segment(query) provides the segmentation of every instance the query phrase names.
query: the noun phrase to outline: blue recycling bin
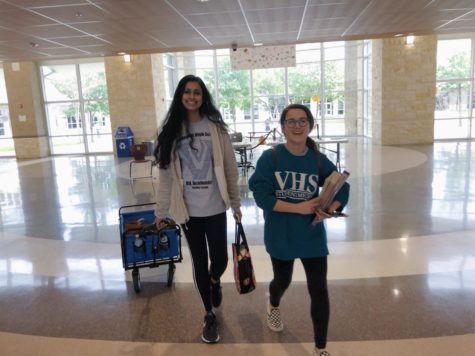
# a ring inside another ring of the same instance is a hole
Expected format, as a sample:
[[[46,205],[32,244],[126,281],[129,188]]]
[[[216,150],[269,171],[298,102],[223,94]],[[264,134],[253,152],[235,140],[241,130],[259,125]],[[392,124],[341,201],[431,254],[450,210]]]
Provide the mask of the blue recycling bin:
[[[132,130],[128,127],[118,127],[115,136],[117,157],[132,157],[131,148],[134,143],[134,136]]]

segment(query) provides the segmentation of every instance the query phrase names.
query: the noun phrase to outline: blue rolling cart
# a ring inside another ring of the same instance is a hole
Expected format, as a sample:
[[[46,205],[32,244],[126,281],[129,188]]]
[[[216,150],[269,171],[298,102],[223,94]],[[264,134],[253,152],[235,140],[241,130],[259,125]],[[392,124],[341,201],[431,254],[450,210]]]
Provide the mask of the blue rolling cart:
[[[168,265],[167,286],[171,286],[173,281],[174,273],[176,268],[175,263],[182,262],[181,239],[181,230],[179,225],[175,224],[170,224],[161,230],[157,230],[154,223],[155,215],[152,207],[156,203],[123,206],[119,208],[120,234],[123,266],[125,270],[132,270],[132,276],[134,289],[137,294],[141,291],[140,274],[139,269],[145,267],[153,268],[162,265]]]

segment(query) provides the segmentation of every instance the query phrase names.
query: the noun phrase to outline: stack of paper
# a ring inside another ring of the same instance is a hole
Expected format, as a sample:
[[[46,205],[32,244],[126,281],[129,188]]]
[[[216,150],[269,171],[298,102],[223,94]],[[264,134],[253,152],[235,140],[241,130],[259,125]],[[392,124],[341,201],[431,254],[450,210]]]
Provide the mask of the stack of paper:
[[[326,179],[322,188],[321,192],[319,196],[321,200],[320,208],[325,212],[333,201],[336,195],[346,181],[350,174],[346,169],[342,174],[336,171],[332,172]],[[316,216],[312,223],[313,225],[321,221]]]

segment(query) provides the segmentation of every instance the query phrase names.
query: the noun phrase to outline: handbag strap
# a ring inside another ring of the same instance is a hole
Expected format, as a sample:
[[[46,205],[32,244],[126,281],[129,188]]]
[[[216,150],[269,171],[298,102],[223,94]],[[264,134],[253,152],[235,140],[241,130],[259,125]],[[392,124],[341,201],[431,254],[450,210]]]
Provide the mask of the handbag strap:
[[[248,249],[248,245],[247,241],[242,224],[243,223],[237,222],[236,221],[235,234],[235,242],[236,244],[240,244],[242,242]]]

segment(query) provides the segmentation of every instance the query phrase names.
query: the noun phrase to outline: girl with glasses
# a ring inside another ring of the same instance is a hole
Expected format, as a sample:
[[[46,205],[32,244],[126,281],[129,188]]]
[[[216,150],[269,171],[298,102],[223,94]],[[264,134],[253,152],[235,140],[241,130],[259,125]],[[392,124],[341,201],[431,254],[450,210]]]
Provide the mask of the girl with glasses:
[[[319,206],[318,188],[323,186],[325,179],[333,172],[337,170],[335,166],[325,155],[318,151],[316,143],[308,136],[314,125],[314,117],[305,105],[293,104],[286,107],[281,114],[280,123],[286,142],[264,152],[258,160],[254,174],[249,178],[249,188],[253,193],[256,203],[264,212],[265,219],[264,228],[264,242],[273,266],[273,278],[269,286],[269,298],[267,302],[267,325],[272,331],[281,332],[284,327],[279,306],[282,298],[292,279],[294,260],[300,259],[305,270],[311,302],[310,314],[313,324],[315,344],[314,356],[330,356],[326,348],[330,309],[329,297],[327,285],[327,255],[329,254],[325,227],[323,220],[332,217],[333,213],[342,211],[348,200],[349,194],[349,184],[345,183],[327,210],[323,211]],[[320,222],[311,224],[316,216]]]

